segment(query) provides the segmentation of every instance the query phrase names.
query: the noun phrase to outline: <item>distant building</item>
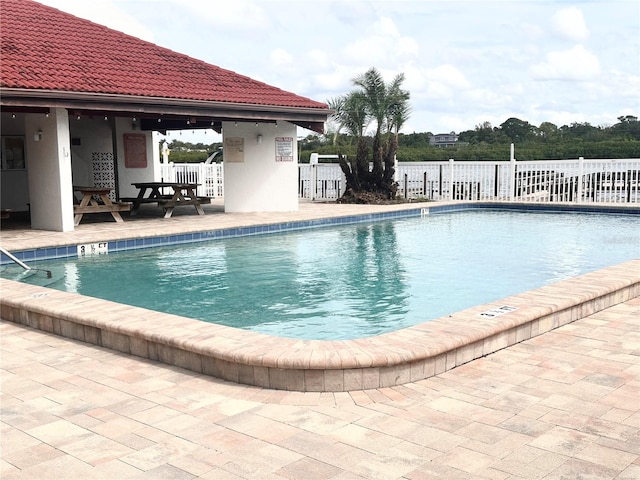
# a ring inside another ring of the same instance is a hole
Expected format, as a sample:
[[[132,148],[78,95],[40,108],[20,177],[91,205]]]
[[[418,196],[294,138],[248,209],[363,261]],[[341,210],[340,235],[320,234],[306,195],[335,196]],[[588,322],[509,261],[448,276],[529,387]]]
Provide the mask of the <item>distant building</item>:
[[[453,132],[447,133],[443,133],[429,136],[429,142],[431,146],[442,147],[451,147],[457,145],[459,135],[452,131]]]

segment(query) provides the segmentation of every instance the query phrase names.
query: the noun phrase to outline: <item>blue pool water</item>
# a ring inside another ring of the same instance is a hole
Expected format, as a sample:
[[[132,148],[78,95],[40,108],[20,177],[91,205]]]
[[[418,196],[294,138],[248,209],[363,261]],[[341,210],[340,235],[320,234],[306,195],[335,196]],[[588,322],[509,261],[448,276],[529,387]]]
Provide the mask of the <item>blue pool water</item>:
[[[33,262],[30,266],[51,270],[54,276],[48,281],[42,274],[26,275],[15,266],[3,267],[2,276],[169,313],[280,336],[314,339],[353,339],[392,331],[611,265],[640,257],[640,216],[563,213],[543,213],[478,210],[353,225],[227,239],[179,246],[154,248],[89,257]]]

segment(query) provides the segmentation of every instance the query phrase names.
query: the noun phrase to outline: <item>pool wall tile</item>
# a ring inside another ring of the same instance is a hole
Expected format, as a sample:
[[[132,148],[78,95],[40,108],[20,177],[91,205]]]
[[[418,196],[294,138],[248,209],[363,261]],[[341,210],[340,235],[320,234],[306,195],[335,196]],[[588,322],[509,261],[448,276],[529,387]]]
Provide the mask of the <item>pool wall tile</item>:
[[[435,357],[434,374],[434,375],[438,375],[445,372],[446,371],[446,367],[447,353],[443,353]]]
[[[325,226],[368,223],[397,218],[407,218],[421,215],[423,208],[406,209],[379,213],[307,220],[222,229],[203,232],[195,232],[186,234],[146,237],[109,242],[109,251],[114,252],[198,242],[217,239],[260,234],[300,230]],[[507,202],[473,202],[467,203],[428,206],[429,214],[442,214],[481,209],[528,211],[601,213],[640,215],[640,208],[631,208],[627,206],[600,206],[561,204],[563,205],[545,204],[523,204]],[[76,245],[61,246],[63,247],[13,251],[13,255],[21,261],[38,260],[46,260],[78,255]],[[0,255],[0,265],[13,263],[10,259],[4,255]]]
[[[311,392],[320,392],[325,391],[324,378],[324,370],[308,370],[304,370],[304,391]]]
[[[239,377],[239,365],[235,363],[224,360],[223,363],[223,378],[230,381],[238,383]]]
[[[130,354],[138,356],[144,358],[149,358],[148,346],[148,342],[146,340],[136,337],[132,336],[130,339]]]
[[[516,328],[516,337],[515,342],[518,343],[527,340],[531,338],[531,324],[527,322],[527,323],[521,325]]]
[[[436,360],[434,357],[429,357],[424,360],[424,378],[429,378],[434,376],[435,374]]]
[[[375,389],[380,388],[380,370],[377,366],[372,368],[364,368],[362,371],[362,389]]]
[[[39,315],[37,323],[37,328],[45,332],[54,333],[54,320],[51,316],[45,315]],[[100,343],[95,343],[98,344]]]
[[[97,345],[101,345],[101,330],[96,327],[85,325],[83,326],[84,332],[84,341],[91,344]]]
[[[240,364],[238,366],[238,383],[250,385],[254,385],[255,383],[254,371],[254,367],[250,365]]]
[[[253,373],[254,385],[265,388],[269,388],[270,384],[269,383],[269,368],[261,366],[253,366]]]
[[[305,391],[305,370],[285,369],[286,380],[287,390],[300,391]]]
[[[104,330],[101,335],[102,347],[109,348],[120,352],[127,353],[131,353],[130,346],[130,337],[122,334],[107,330]]]
[[[148,347],[147,351],[148,355],[147,359],[154,361],[159,361],[158,346],[159,345],[155,343],[150,341],[148,343]]]
[[[456,349],[456,359],[455,361],[457,367],[468,362],[476,358],[476,347],[475,343],[471,343],[473,344],[468,344],[460,347]]]
[[[336,369],[334,370],[320,370],[321,374],[322,372],[324,389],[321,391],[332,391],[339,392],[345,390],[345,371],[341,369]]]
[[[454,350],[450,350],[446,353],[445,368],[447,371],[453,368],[457,365],[456,360],[457,353],[457,349],[452,349]]]
[[[174,357],[174,361],[173,365],[192,371],[199,373],[202,373],[202,366],[201,355],[197,353],[190,351],[178,348],[172,348]]]
[[[218,378],[223,378],[223,369],[221,365],[222,360],[209,356],[203,356],[202,361],[202,374],[209,375]]]
[[[344,391],[350,391],[363,390],[363,369],[343,369],[343,381]]]
[[[410,381],[415,382],[427,378],[425,375],[425,367],[427,360],[420,360],[410,364]]]
[[[269,368],[269,384],[270,388],[282,390],[287,390],[287,381],[286,372],[284,369],[276,368]]]

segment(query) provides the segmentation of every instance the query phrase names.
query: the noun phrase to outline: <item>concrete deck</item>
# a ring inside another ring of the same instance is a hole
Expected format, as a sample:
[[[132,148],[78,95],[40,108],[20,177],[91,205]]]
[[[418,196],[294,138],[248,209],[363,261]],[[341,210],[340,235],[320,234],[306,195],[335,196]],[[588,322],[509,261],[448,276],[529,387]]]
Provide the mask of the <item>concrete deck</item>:
[[[0,477],[26,479],[201,478],[205,479],[442,478],[516,479],[531,478],[640,478],[640,301],[636,296],[529,339],[473,360],[469,357],[453,370],[438,372],[434,376],[397,385],[340,392],[291,392],[241,385],[3,321],[0,325],[2,405]],[[317,216],[319,211],[363,212],[371,206],[302,205],[299,213],[266,215],[180,215],[167,220],[150,217],[121,224],[103,222],[82,225],[70,234],[11,229],[2,231],[2,246],[11,249],[105,240],[105,236],[140,235],[162,232],[222,228],[220,224],[269,221],[273,218]],[[590,297],[590,282],[583,282],[582,297]],[[606,284],[620,283],[613,274]],[[636,266],[628,266],[630,278]]]

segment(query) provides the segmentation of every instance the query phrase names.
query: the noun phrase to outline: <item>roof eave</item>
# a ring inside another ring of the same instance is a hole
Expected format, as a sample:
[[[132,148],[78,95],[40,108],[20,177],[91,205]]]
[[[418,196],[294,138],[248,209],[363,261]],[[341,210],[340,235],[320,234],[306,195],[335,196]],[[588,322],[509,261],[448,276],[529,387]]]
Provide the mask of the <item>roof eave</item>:
[[[182,99],[159,97],[137,96],[49,90],[0,87],[0,105],[7,106],[62,108],[106,112],[122,112],[152,115],[170,115],[215,118],[222,118],[226,120],[249,121],[287,121],[320,133],[324,133],[324,124],[331,110],[327,108],[300,107]]]

